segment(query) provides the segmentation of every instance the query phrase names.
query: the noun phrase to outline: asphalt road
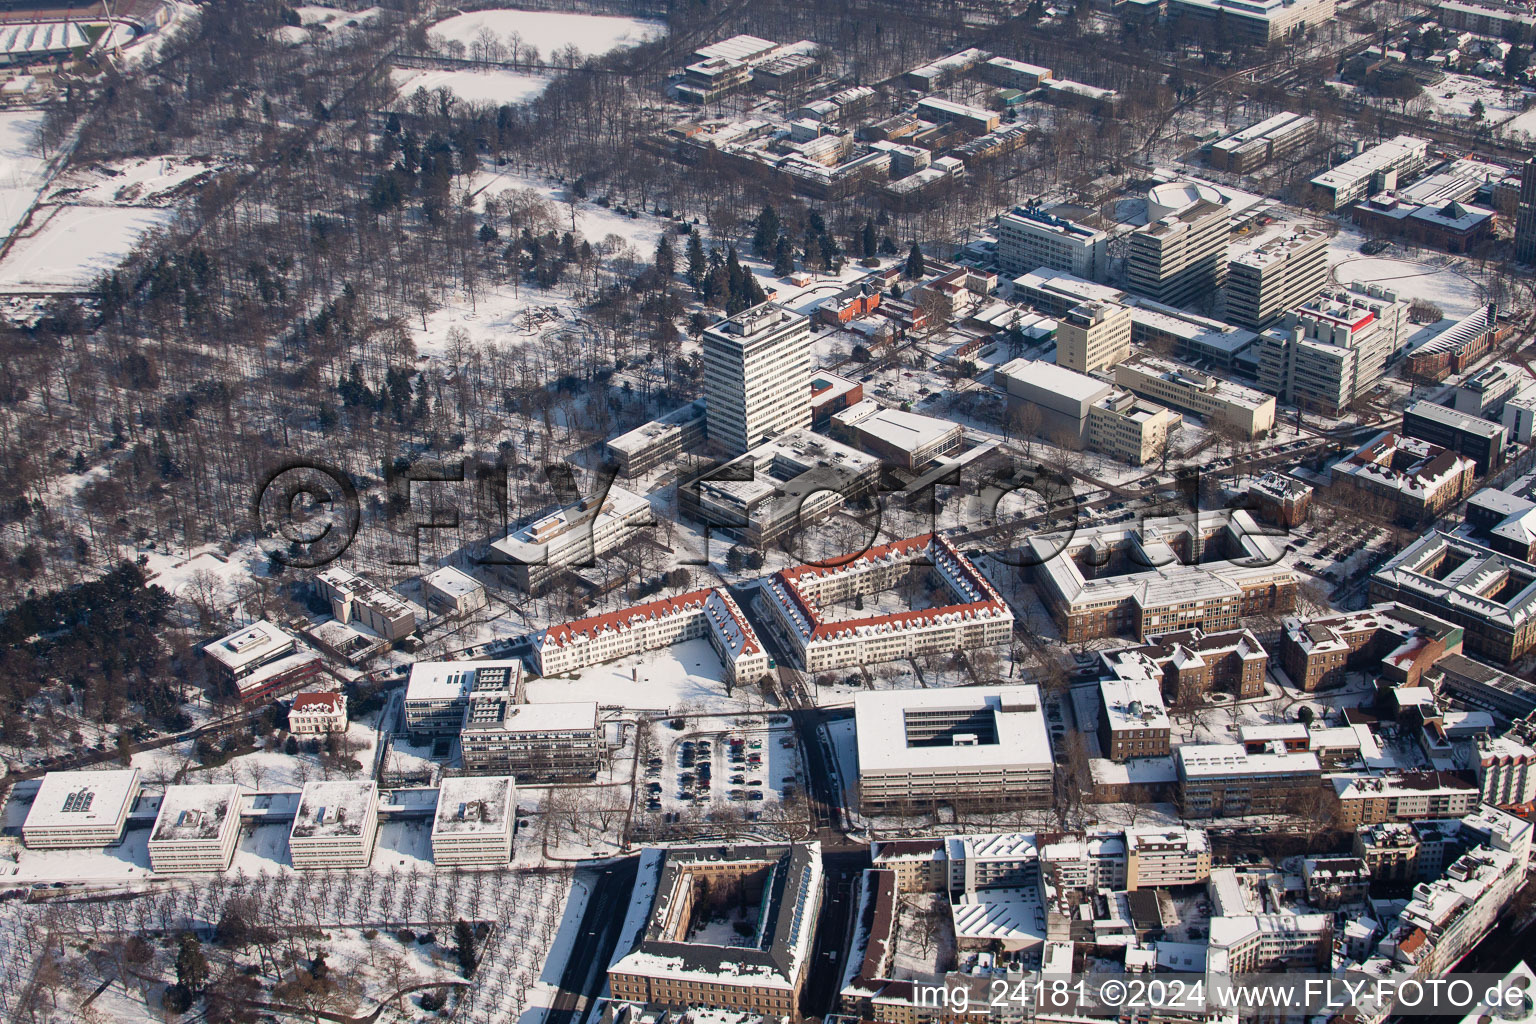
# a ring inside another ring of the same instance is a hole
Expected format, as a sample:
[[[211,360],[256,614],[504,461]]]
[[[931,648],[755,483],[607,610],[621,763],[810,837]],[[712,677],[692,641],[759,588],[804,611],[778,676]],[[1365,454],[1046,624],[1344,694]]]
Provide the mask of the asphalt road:
[[[577,937],[570,950],[559,984],[559,989],[546,1018],[551,1024],[576,1024],[602,990],[606,980],[606,969],[611,960],[626,913],[638,867],[638,858],[630,858],[589,875],[593,890],[588,900]]]
[[[811,965],[801,1001],[801,1017],[822,1017],[832,1012],[839,989],[851,917],[855,911],[854,900],[855,884],[860,873],[871,865],[868,849],[823,853],[824,886],[822,906]]]

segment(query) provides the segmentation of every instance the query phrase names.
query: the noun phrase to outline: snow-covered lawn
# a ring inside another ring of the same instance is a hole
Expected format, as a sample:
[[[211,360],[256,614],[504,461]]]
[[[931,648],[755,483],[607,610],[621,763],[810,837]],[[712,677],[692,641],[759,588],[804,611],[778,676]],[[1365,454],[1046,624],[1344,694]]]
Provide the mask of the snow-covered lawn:
[[[1366,257],[1356,256],[1335,264],[1335,278],[1342,284],[1377,284],[1397,290],[1402,298],[1426,300],[1440,307],[1447,316],[1458,317],[1468,314],[1483,302],[1482,291],[1454,260],[1444,260],[1443,265],[1386,257]]]
[[[174,202],[178,189],[200,177],[217,171],[221,165],[206,158],[186,158],[173,155],[165,155],[72,169],[62,175],[48,196],[53,202],[130,206],[165,206]]]
[[[0,265],[0,289],[35,291],[77,290],[89,287],[101,273],[111,269],[130,253],[145,234],[174,220],[174,212],[151,208],[69,207],[39,208],[33,222],[34,233],[19,239]]]
[[[35,110],[0,111],[0,238],[8,236],[25,213],[44,183],[46,164],[33,141],[43,120],[43,113]]]
[[[434,70],[395,68],[391,70],[391,79],[402,98],[407,98],[421,88],[432,94],[440,88],[446,88],[463,102],[477,104],[514,105],[528,101],[539,95],[549,84],[549,78],[510,71],[492,70]]]
[[[497,9],[455,15],[431,27],[430,35],[446,42],[455,40],[470,48],[486,29],[504,43],[515,32],[523,45],[535,47],[545,59],[555,51],[574,45],[583,56],[599,55],[660,37],[666,32],[665,25],[659,22],[640,19],[574,13]]]
[[[573,678],[563,676],[534,680],[527,684],[530,703],[588,700],[604,705],[660,712],[753,710],[761,707],[761,698],[751,688],[735,687],[732,696],[726,697],[721,661],[707,639],[701,638],[583,669]]]

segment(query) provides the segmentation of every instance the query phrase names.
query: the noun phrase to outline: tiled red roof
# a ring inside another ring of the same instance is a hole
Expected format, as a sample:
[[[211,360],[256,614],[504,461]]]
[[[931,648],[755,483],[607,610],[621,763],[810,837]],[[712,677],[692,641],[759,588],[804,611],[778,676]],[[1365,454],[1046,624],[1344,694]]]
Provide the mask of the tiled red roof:
[[[684,612],[703,611],[707,600],[717,588],[706,588],[671,597],[659,599],[631,606],[612,612],[571,621],[550,627],[546,632],[544,642],[558,647],[583,636],[592,637],[604,631],[629,628],[637,618],[653,620]],[[742,653],[754,653],[762,649],[754,631],[728,593],[720,591],[721,603],[729,612],[745,639]]]
[[[292,711],[324,711],[333,712],[338,711],[340,707],[341,695],[333,692],[308,692],[297,694],[293,700]]]

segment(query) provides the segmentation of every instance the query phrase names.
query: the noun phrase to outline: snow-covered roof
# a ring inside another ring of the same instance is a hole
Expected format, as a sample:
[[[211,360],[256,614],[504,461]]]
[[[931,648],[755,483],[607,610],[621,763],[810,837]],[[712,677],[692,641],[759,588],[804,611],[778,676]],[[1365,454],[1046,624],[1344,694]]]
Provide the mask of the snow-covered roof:
[[[908,768],[977,765],[1021,765],[1049,770],[1052,764],[1050,743],[1038,685],[968,687],[959,689],[862,692],[854,696],[859,771],[893,771]],[[990,725],[990,736],[973,735],[975,742],[957,740],[953,745],[910,745],[907,715],[946,711]]]
[[[445,566],[431,573],[424,578],[424,585],[443,593],[457,597],[467,596],[483,589],[483,585],[473,577],[453,566]]]
[[[166,787],[150,837],[152,842],[202,841],[219,837],[232,815],[238,819],[241,789],[236,784],[184,784]]]
[[[448,776],[441,780],[432,831],[434,835],[452,834],[458,836],[481,834],[500,835],[510,832],[509,818],[515,810],[515,782],[511,776]]]
[[[237,674],[249,665],[261,663],[293,648],[297,641],[272,621],[261,619],[206,644],[203,649],[205,654]]]
[[[299,804],[290,834],[291,839],[317,839],[363,835],[364,824],[377,805],[378,795],[377,783],[370,781],[329,780],[308,782],[302,789]]]
[[[47,772],[44,777],[25,820],[23,829],[43,828],[96,827],[113,823],[125,814],[140,788],[140,771],[136,768]]]

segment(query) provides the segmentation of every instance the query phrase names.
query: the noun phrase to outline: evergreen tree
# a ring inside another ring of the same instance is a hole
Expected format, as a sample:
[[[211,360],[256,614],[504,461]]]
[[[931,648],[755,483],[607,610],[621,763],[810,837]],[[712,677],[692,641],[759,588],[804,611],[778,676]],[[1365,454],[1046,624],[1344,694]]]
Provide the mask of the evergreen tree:
[[[756,221],[756,230],[753,240],[754,251],[761,257],[765,258],[775,250],[781,229],[781,221],[771,205],[765,204]]]
[[[471,975],[477,964],[474,929],[465,919],[459,918],[455,925],[455,954],[463,974],[467,977]]]
[[[655,268],[662,281],[663,287],[668,286],[675,275],[676,263],[674,250],[669,236],[663,233],[658,241],[654,257]]]
[[[687,265],[687,278],[691,286],[696,292],[700,290],[707,272],[707,265],[701,238],[697,229],[690,230],[686,249]]]
[[[200,942],[191,932],[183,932],[180,937],[176,961],[177,982],[195,996],[201,994],[207,984],[209,973],[209,966]]]
[[[781,236],[778,242],[775,254],[773,272],[777,277],[787,277],[793,274],[795,269],[793,249],[787,238]]]
[[[912,241],[906,263],[904,276],[909,279],[918,280],[924,275],[926,268],[924,256],[917,242]]]
[[[862,254],[865,259],[874,258],[878,251],[878,240],[875,226],[872,220],[866,219],[862,234]]]

